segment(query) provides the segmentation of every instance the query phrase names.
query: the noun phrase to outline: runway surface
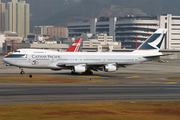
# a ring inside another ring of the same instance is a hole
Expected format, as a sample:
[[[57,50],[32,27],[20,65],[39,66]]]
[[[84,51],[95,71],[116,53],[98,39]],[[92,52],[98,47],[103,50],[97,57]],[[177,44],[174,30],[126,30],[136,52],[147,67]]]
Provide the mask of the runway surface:
[[[53,71],[49,70],[29,69],[24,69],[26,73],[24,76],[27,76],[32,73],[33,77],[40,76],[52,76],[70,78],[75,78],[87,80],[98,80],[102,81],[115,82],[108,84],[100,83],[92,84],[94,83],[82,84],[55,84],[47,83],[49,84],[41,83],[0,83],[0,105],[11,104],[27,104],[36,103],[40,104],[45,103],[56,103],[79,102],[87,102],[118,101],[128,101],[132,102],[141,101],[180,101],[180,80],[169,79],[175,77],[180,77],[180,60],[169,60],[169,63],[163,63],[149,62],[142,64],[133,65],[126,68],[121,68],[116,72],[111,73],[111,72],[106,73],[104,72],[94,72],[94,75],[91,76],[87,75],[71,75],[69,71]],[[16,67],[8,66],[7,68],[1,59],[4,57],[0,56],[0,77],[5,76],[23,76],[19,74],[20,70]]]
[[[137,101],[180,101],[180,85],[176,85],[150,86],[118,86],[114,85],[88,86],[85,85],[79,86],[54,85],[39,85],[35,84],[29,85],[8,85],[5,84],[0,86],[0,105],[11,104],[25,104],[40,103],[38,104],[47,103],[53,103],[86,102],[108,102],[108,101],[112,102],[119,101],[119,102],[124,101],[136,102]]]

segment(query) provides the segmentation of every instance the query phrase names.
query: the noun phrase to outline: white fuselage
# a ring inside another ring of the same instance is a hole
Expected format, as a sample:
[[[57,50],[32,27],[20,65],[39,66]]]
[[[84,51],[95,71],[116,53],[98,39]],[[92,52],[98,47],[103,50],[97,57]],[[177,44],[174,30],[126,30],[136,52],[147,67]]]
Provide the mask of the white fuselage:
[[[25,54],[27,53],[14,53],[10,55],[12,56],[6,57],[3,60],[7,63],[11,65],[23,68],[30,68],[49,69],[64,69],[69,68],[68,65],[71,66],[75,65],[84,64],[88,65],[88,64],[92,65],[103,64],[103,65],[107,64],[111,64],[115,63],[120,64],[135,64],[148,61],[153,59],[147,58],[143,58],[143,56],[152,55],[159,55],[162,53],[156,52],[148,52],[150,53],[139,51],[141,52],[124,52],[120,53],[92,52],[62,52],[50,51],[46,50],[48,51],[42,51],[34,53],[33,52],[31,53]]]

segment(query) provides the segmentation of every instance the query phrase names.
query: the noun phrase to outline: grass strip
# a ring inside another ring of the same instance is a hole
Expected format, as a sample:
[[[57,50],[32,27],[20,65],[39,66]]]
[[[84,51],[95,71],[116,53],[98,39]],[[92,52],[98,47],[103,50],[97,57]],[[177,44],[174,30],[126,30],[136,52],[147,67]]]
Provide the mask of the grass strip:
[[[100,103],[72,103],[50,104],[43,104],[21,105],[4,105],[0,106],[0,116],[1,120],[37,120],[41,119],[46,120],[52,119],[50,120],[61,120],[59,119],[66,120],[179,120],[180,118],[180,102],[132,102],[134,103],[126,102],[102,102]]]
[[[22,83],[113,83],[111,82],[104,81],[92,80],[91,81],[89,80],[77,79],[71,78],[54,77],[52,76],[35,76],[31,78],[30,78],[26,76],[19,76],[21,77],[17,76],[19,77],[0,77],[0,82],[7,82]]]
[[[180,80],[180,77],[171,77],[169,78],[166,79],[176,80]]]

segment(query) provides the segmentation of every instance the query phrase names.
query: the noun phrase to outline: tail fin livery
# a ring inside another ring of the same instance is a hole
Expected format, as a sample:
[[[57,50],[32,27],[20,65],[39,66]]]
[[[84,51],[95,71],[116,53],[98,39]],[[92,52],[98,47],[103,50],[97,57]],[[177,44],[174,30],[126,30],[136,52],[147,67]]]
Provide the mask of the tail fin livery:
[[[152,35],[142,44],[136,49],[139,50],[158,50],[158,52],[160,48],[164,38],[166,34],[167,30],[163,28],[158,29],[153,35]]]
[[[66,52],[77,52],[80,46],[82,39],[83,38],[79,38],[78,40],[74,42],[71,46]]]

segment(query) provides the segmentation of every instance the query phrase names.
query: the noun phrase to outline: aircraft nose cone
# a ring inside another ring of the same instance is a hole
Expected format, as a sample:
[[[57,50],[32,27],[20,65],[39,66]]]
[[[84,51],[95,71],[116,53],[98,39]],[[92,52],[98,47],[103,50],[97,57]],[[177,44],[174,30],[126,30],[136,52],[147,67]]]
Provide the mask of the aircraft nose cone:
[[[7,58],[3,58],[3,60],[6,64],[7,62]]]

